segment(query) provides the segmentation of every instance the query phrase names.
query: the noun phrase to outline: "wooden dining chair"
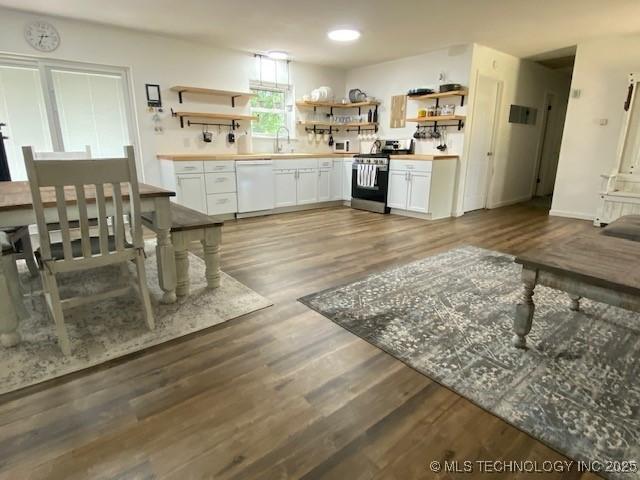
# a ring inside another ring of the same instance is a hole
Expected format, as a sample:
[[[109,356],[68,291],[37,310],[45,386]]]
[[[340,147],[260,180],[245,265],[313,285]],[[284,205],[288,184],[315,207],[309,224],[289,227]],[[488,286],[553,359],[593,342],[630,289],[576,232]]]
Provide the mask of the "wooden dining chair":
[[[8,229],[2,229],[15,251],[14,256],[15,260],[24,260],[31,275],[35,277],[38,273],[38,268],[35,259],[28,225],[16,227]],[[88,144],[83,151],[59,152],[34,152],[34,158],[37,160],[45,160],[49,159],[66,160],[91,159],[91,148]],[[49,225],[49,229],[55,229],[56,225]]]
[[[39,264],[47,306],[54,320],[60,346],[64,354],[69,355],[71,351],[69,338],[64,323],[64,309],[127,294],[132,287],[136,289],[142,301],[144,316],[149,329],[154,329],[154,320],[146,280],[139,192],[133,147],[126,146],[125,157],[108,159],[36,160],[32,147],[23,147],[23,153],[31,190],[34,210],[41,245],[35,252]],[[117,264],[126,266],[129,261],[135,262],[137,273],[137,282],[87,297],[60,298],[57,274],[77,271]],[[62,242],[52,242],[48,225],[54,222],[59,223]],[[71,240],[69,221],[77,218],[79,222],[80,238]],[[98,236],[90,236],[89,218],[97,219]],[[124,214],[129,216],[130,243],[126,240]],[[112,218],[113,235],[109,235],[108,218]]]

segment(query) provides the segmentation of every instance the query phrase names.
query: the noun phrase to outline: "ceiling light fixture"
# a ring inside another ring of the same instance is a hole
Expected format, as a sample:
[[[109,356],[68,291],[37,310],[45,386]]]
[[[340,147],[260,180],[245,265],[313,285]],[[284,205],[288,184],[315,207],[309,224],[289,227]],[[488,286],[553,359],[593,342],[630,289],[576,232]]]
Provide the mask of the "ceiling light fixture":
[[[358,30],[352,29],[342,28],[344,29],[338,29],[332,30],[328,32],[328,37],[332,40],[342,42],[347,42],[357,40],[361,35]]]
[[[284,60],[288,59],[288,53],[284,51],[273,50],[267,52],[267,56],[272,59],[275,60]]]

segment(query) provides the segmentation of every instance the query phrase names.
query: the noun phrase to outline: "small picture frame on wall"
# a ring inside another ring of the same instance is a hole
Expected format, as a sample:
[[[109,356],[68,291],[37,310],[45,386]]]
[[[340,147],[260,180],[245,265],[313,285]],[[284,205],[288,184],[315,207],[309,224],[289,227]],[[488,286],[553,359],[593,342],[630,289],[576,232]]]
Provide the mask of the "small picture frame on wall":
[[[160,108],[162,105],[160,89],[160,85],[156,84],[145,84],[146,91],[147,105],[150,107]]]

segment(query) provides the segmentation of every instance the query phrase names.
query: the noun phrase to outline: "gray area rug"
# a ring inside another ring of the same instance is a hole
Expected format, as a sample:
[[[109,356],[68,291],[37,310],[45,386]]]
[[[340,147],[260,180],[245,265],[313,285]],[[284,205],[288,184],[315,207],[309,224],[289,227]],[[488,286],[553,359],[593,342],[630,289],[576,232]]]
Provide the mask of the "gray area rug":
[[[32,318],[21,323],[19,329],[23,340],[17,347],[0,348],[0,394],[15,390],[96,365],[221,323],[271,305],[270,301],[226,274],[222,273],[221,286],[213,290],[206,289],[204,260],[190,253],[191,294],[171,306],[158,303],[163,294],[158,285],[154,241],[145,246],[147,257],[145,263],[156,326],[155,330],[149,331],[143,318],[139,297],[133,292],[129,295],[90,304],[66,311],[65,321],[72,345],[72,355],[65,358],[58,346],[53,321],[48,316],[42,295],[36,294],[25,300],[25,304]],[[62,278],[60,290],[63,298],[68,296],[103,291],[122,281],[118,266],[69,274]],[[40,279],[30,279],[25,267],[21,264],[20,279],[27,292],[40,291]],[[135,274],[135,266],[129,265],[130,271]]]
[[[640,461],[640,315],[584,299],[581,312],[570,312],[567,294],[538,285],[535,291],[536,311],[532,330],[528,338],[529,349],[522,351],[511,346],[513,312],[521,289],[519,278],[521,268],[507,255],[474,247],[464,247],[403,266],[368,276],[362,280],[301,298],[301,302],[429,377],[450,388],[492,413],[575,460],[589,461]],[[639,479],[638,472],[618,475],[600,472],[609,478]]]

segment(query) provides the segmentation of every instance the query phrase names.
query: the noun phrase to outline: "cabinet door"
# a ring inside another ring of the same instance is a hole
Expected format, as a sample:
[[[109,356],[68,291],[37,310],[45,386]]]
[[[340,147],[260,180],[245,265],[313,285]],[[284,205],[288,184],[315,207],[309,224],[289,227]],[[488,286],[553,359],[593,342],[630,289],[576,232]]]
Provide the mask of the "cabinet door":
[[[407,209],[408,187],[408,171],[393,170],[389,172],[389,178],[387,202],[389,207],[403,210]]]
[[[318,168],[302,168],[298,170],[297,193],[297,205],[315,203],[318,201]]]
[[[422,213],[429,213],[429,200],[431,177],[431,173],[415,172],[411,172],[410,175],[407,210]]]
[[[351,201],[352,195],[352,160],[344,161],[343,166],[343,195],[342,199],[347,201]]]
[[[204,213],[207,213],[207,209],[205,183],[205,179],[204,174],[180,174],[176,176],[177,203]]]
[[[292,206],[296,205],[296,197],[297,193],[296,190],[297,180],[296,175],[297,169],[287,169],[285,170],[274,170],[275,186],[275,208],[281,207]]]
[[[318,202],[323,202],[331,200],[331,169],[325,168],[321,168],[318,172],[318,196],[317,198]]]
[[[331,200],[341,200],[343,197],[343,164],[342,160],[336,160],[334,159],[332,164],[331,179]]]

